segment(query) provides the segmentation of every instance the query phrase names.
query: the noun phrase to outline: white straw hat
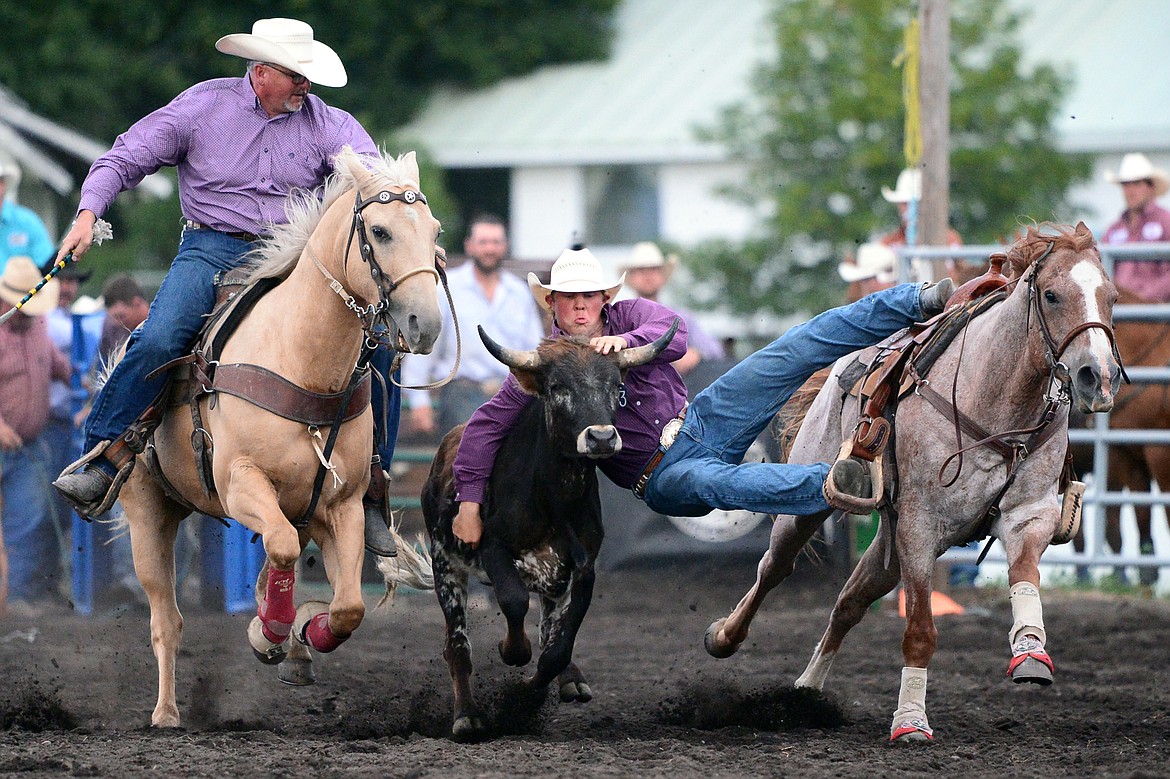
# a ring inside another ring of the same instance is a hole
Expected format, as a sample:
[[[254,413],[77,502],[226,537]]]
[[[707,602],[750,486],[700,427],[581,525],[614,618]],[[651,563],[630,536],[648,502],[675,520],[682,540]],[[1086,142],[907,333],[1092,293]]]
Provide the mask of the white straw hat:
[[[662,251],[655,243],[648,241],[636,243],[629,256],[620,266],[624,270],[631,270],[645,268],[663,268],[668,277],[678,264],[678,258],[676,254],[663,255]]]
[[[569,293],[603,291],[611,299],[616,295],[624,282],[625,274],[621,276],[615,284],[608,284],[602,280],[602,269],[600,263],[588,249],[565,249],[551,268],[549,285],[544,285],[534,273],[529,273],[527,279],[531,291],[540,306],[546,310],[551,310],[545,298],[549,292],[564,292]]]
[[[845,281],[850,282],[865,280],[871,278],[883,283],[893,282],[896,277],[895,271],[897,258],[893,249],[886,245],[879,243],[865,243],[858,248],[856,262],[852,263],[844,262],[838,265],[838,273]]]
[[[881,191],[884,199],[891,203],[906,203],[912,200],[921,200],[922,186],[921,170],[916,169],[905,169],[898,176],[895,189],[891,191],[888,187],[882,186]]]
[[[1144,154],[1138,153],[1124,154],[1118,173],[1105,172],[1106,181],[1117,184],[1146,180],[1153,181],[1156,195],[1160,196],[1170,190],[1170,177],[1165,170],[1154,167],[1150,161]]]
[[[314,83],[330,87],[343,87],[347,82],[347,74],[339,57],[330,47],[314,39],[312,26],[298,20],[286,18],[260,19],[253,24],[251,34],[230,34],[219,39],[215,45],[216,49],[224,53],[263,63],[273,63],[304,76]]]
[[[8,260],[0,280],[0,298],[15,306],[44,278],[30,257],[24,256],[13,256]],[[57,306],[59,291],[59,286],[55,279],[47,284],[20,309],[21,313],[30,316],[43,315]]]
[[[19,185],[21,178],[21,170],[15,161],[7,159],[0,159],[0,179],[4,180],[10,190],[15,190]]]

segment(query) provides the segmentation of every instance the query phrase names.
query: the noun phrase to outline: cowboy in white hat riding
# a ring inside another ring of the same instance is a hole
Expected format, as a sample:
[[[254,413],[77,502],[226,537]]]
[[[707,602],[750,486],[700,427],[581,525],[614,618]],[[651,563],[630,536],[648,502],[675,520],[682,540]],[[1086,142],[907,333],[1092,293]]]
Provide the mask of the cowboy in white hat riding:
[[[108,442],[117,442],[164,387],[166,377],[145,378],[156,368],[188,352],[214,302],[213,277],[240,265],[246,252],[286,219],[283,205],[291,190],[318,188],[331,170],[333,158],[347,145],[360,154],[378,156],[376,145],[354,117],[309,93],[313,83],[336,87],[346,85],[347,73],[335,51],[314,38],[312,26],[291,18],[270,18],[256,21],[250,33],[227,35],[217,41],[216,49],[248,61],[243,77],[215,79],[196,84],[119,135],[112,149],[94,163],[85,179],[75,224],[62,241],[58,260],[70,252],[79,260],[90,247],[93,225],[120,193],[166,165],[177,167],[184,222],[178,253],[152,305],[148,319],[130,338],[127,351],[97,396],[86,425],[84,468],[61,476],[53,485],[86,517],[109,505],[135,462],[124,446],[110,449],[121,453],[112,462],[103,452]],[[395,553],[378,506],[367,506],[367,548],[379,554]],[[381,453],[387,463],[397,435],[397,387],[390,398],[393,431],[387,431],[388,449]],[[384,375],[389,367],[389,357],[380,349],[373,361]]]
[[[1105,231],[1104,243],[1111,244],[1170,241],[1170,211],[1158,205],[1154,200],[1170,190],[1170,177],[1164,169],[1155,167],[1145,155],[1140,153],[1124,154],[1117,174],[1107,171],[1104,176],[1107,182],[1120,184],[1126,207],[1119,219]],[[1113,279],[1116,284],[1152,302],[1170,302],[1170,261],[1119,260],[1115,263]]]

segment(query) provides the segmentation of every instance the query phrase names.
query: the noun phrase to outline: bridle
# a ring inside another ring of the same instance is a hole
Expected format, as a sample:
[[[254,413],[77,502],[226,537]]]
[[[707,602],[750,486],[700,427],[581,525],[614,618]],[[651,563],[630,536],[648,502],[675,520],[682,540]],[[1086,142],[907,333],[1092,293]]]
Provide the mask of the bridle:
[[[1115,339],[1115,334],[1111,325],[1100,321],[1086,321],[1072,328],[1058,345],[1051,331],[1040,302],[1040,294],[1035,280],[1043,261],[1049,257],[1054,249],[1055,243],[1050,241],[1041,256],[1032,263],[1027,279],[1029,302],[1029,318],[1034,310],[1045,345],[1045,358],[1050,374],[1050,385],[1059,384],[1061,393],[1067,402],[1071,378],[1068,367],[1060,359],[1075,337],[1088,330],[1096,328],[1104,331],[1121,372],[1123,382],[1129,383]]]

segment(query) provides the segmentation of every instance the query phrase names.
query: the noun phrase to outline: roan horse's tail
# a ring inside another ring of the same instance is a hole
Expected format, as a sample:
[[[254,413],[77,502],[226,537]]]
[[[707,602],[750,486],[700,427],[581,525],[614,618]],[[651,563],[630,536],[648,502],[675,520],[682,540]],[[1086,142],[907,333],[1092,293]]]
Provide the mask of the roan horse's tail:
[[[773,420],[772,427],[781,449],[781,460],[787,462],[793,444],[809,409],[830,375],[833,366],[829,366],[814,373],[790,398],[782,407]]]
[[[430,556],[427,551],[424,539],[419,535],[417,546],[409,543],[398,534],[396,525],[392,524],[390,532],[396,542],[398,553],[396,557],[377,557],[376,562],[378,570],[382,572],[386,585],[386,594],[379,603],[378,607],[393,601],[398,586],[403,585],[419,590],[429,591],[435,588]]]

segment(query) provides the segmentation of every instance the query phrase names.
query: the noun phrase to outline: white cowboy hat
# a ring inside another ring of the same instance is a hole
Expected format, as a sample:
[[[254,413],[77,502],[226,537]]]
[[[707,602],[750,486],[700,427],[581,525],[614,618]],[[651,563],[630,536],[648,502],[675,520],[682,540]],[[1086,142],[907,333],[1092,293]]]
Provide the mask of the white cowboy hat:
[[[1143,153],[1128,153],[1123,156],[1118,173],[1114,174],[1107,171],[1104,175],[1106,181],[1117,184],[1139,181],[1148,179],[1153,181],[1156,195],[1160,196],[1170,190],[1170,177],[1165,170],[1154,167],[1150,161]]]
[[[549,285],[543,284],[535,274],[530,272],[527,278],[530,289],[538,304],[545,310],[552,310],[545,299],[549,292],[565,292],[569,293],[603,291],[612,300],[624,283],[625,273],[621,276],[615,284],[607,284],[602,279],[602,269],[600,263],[588,249],[565,249],[551,268]]]
[[[884,199],[891,203],[906,203],[912,200],[921,200],[922,186],[921,171],[917,169],[905,169],[898,176],[895,189],[891,191],[888,187],[882,186],[881,191]]]
[[[330,87],[343,87],[347,82],[347,74],[339,57],[329,46],[314,40],[312,27],[304,22],[287,18],[258,19],[253,25],[251,34],[230,34],[219,39],[215,45],[216,49],[224,53],[263,63],[273,63],[304,76],[314,83]]]
[[[12,256],[8,261],[0,280],[0,298],[15,307],[44,277],[31,258],[24,256]],[[58,301],[59,287],[55,280],[47,284],[20,309],[21,313],[30,316],[45,314],[56,307]]]
[[[896,277],[895,271],[897,258],[894,250],[884,244],[876,243],[865,243],[858,248],[856,262],[843,262],[838,265],[838,271],[841,278],[848,282],[852,282],[864,280],[871,278],[883,283],[889,283],[894,281]]]
[[[629,256],[619,267],[623,270],[631,270],[645,268],[663,268],[668,277],[672,273],[678,262],[677,254],[664,255],[659,247],[653,242],[645,241],[635,244]]]

